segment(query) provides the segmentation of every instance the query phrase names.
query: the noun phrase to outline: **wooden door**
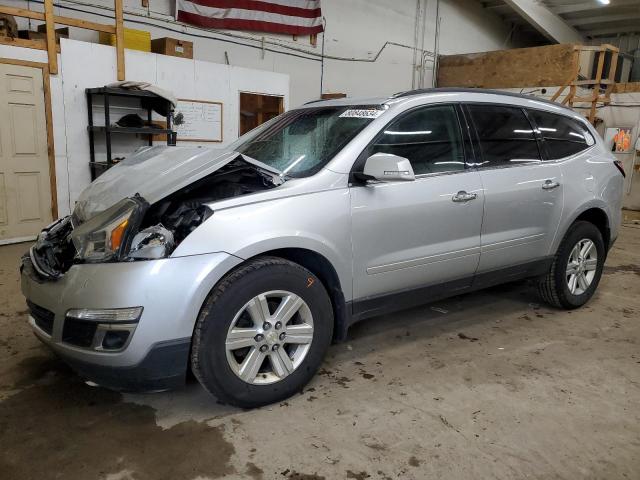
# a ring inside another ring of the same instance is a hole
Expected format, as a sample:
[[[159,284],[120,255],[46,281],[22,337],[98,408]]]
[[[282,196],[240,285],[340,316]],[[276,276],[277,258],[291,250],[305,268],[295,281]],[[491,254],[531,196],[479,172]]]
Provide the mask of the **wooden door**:
[[[0,64],[0,243],[29,240],[35,237],[41,229],[52,221],[51,194],[44,93],[42,70],[38,68],[6,64]]]
[[[284,98],[280,96],[268,95],[240,92],[240,135],[244,134],[256,127],[284,112]]]

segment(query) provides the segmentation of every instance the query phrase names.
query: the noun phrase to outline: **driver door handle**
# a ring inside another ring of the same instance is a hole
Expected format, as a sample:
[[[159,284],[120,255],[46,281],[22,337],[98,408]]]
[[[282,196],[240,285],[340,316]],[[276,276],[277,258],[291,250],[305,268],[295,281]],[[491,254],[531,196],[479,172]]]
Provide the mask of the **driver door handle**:
[[[543,183],[542,188],[542,189],[547,190],[551,190],[556,188],[561,185],[560,184],[559,182],[551,180],[552,179],[548,179]]]
[[[452,196],[452,201],[455,202],[467,202],[476,199],[478,195],[475,193],[467,193],[466,191],[462,190]]]

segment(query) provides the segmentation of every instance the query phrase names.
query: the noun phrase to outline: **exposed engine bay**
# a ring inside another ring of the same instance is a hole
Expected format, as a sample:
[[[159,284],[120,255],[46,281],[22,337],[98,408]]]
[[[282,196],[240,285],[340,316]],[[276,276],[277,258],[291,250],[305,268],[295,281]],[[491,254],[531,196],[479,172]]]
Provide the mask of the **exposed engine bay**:
[[[262,171],[240,159],[236,159],[215,172],[172,194],[150,207],[145,216],[142,227],[160,224],[172,232],[177,245],[214,212],[205,204],[224,199],[252,193],[275,187],[279,184],[272,175]]]
[[[283,183],[283,179],[273,172],[262,169],[239,156],[217,170],[149,205],[144,198],[138,195],[125,199],[103,212],[83,222],[75,214],[58,221],[43,230],[30,251],[30,257],[36,271],[44,278],[55,279],[63,275],[73,264],[144,260],[168,257],[187,236],[214,214],[209,204],[221,200],[274,188]]]

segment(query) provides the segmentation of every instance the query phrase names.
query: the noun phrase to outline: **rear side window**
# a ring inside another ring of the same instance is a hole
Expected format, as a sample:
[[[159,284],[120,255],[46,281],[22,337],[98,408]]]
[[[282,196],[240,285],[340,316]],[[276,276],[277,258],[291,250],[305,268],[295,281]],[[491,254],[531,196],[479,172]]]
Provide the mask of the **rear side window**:
[[[441,105],[421,108],[406,114],[385,128],[373,144],[368,147],[367,156],[380,152],[394,154],[408,159],[416,175],[461,170],[465,169],[462,141],[458,120],[454,107],[449,105]]]
[[[594,144],[594,140],[590,133],[576,121],[567,117],[537,110],[529,110],[528,112],[543,137],[549,159],[553,160],[563,158],[577,153],[585,149]]]
[[[478,134],[480,147],[482,155],[481,167],[507,166],[541,161],[539,150],[532,126],[522,110],[517,107],[472,104],[468,107],[473,123]]]

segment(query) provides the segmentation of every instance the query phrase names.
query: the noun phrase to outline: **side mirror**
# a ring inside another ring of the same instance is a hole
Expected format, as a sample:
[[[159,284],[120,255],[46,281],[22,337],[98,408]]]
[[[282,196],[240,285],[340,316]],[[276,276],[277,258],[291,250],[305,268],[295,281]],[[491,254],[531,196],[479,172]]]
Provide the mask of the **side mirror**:
[[[403,157],[387,153],[376,153],[366,159],[362,177],[366,179],[373,179],[384,182],[399,181],[411,181],[415,180],[415,175],[409,160]]]

